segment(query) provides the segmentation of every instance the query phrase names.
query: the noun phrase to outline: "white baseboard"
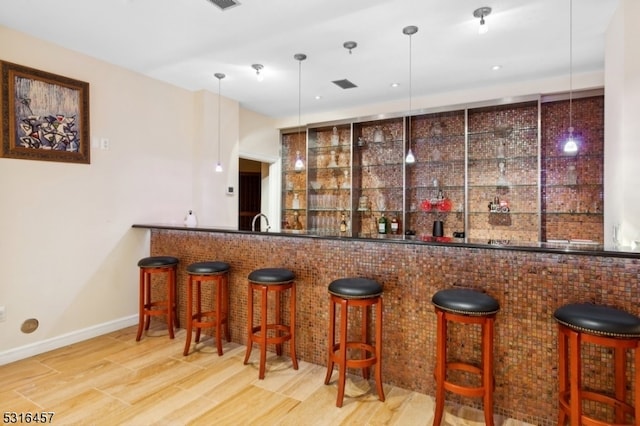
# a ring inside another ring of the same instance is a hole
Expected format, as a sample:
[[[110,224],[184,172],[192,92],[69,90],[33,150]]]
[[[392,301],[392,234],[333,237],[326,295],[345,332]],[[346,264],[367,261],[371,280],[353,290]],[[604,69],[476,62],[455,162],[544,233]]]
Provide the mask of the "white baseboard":
[[[23,359],[55,349],[79,342],[137,324],[138,322],[138,315],[136,314],[128,317],[125,317],[72,332],[19,347],[0,352],[0,365],[6,364]]]

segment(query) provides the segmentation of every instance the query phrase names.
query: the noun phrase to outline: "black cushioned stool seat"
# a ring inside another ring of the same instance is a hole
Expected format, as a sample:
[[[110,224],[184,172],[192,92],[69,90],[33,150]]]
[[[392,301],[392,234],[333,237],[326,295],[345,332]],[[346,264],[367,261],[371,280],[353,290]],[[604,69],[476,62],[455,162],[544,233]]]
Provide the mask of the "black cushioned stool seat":
[[[383,288],[378,282],[365,278],[342,278],[331,282],[328,288],[330,302],[329,307],[329,329],[328,366],[324,384],[329,384],[332,376],[334,365],[338,365],[339,372],[338,383],[337,407],[342,407],[345,392],[346,372],[347,368],[361,368],[363,372],[363,377],[368,380],[370,367],[375,365],[375,377],[377,394],[380,401],[385,401],[381,374],[382,368],[382,335],[383,305],[382,298]],[[350,307],[360,307],[362,314],[359,340],[349,340],[348,335],[348,312]],[[367,313],[367,308],[376,305],[375,316],[375,340],[371,343],[368,338],[369,324],[369,317]],[[336,305],[340,306],[339,342],[336,342]],[[358,357],[356,351],[360,352]]]
[[[465,397],[483,397],[485,424],[490,426],[494,425],[493,412],[493,342],[495,317],[500,308],[499,302],[488,294],[475,290],[460,288],[439,290],[433,295],[432,300],[437,316],[437,333],[435,378],[436,382],[436,406],[433,424],[439,426],[443,418],[445,399],[445,391],[449,391]],[[482,359],[480,367],[464,362],[451,362],[447,360],[447,322],[481,325],[482,331]],[[479,375],[482,383],[478,386],[467,386],[448,381],[446,373],[451,370],[456,370]]]
[[[151,256],[143,258],[138,261],[139,273],[139,321],[136,341],[140,340],[142,336],[143,330],[148,330],[150,325],[150,318],[153,316],[166,316],[170,339],[174,339],[174,333],[173,324],[177,328],[179,324],[177,313],[176,288],[176,272],[179,259],[171,256]],[[161,300],[152,300],[151,282],[153,276],[164,276],[166,287],[165,299]]]
[[[553,315],[558,324],[559,338],[558,346],[559,360],[559,417],[558,424],[564,425],[568,417],[571,425],[636,425],[640,420],[640,318],[620,309],[588,303],[575,303],[559,307]],[[582,388],[582,365],[581,346],[582,342],[613,348],[614,372],[614,392]],[[596,413],[584,413],[583,400],[595,401],[612,407],[612,419],[595,419]],[[635,391],[635,399],[632,404],[627,399],[627,364],[626,355],[628,349],[634,349],[635,372],[631,388]]]
[[[193,328],[196,328],[196,344],[200,341],[201,329],[215,327],[216,333],[216,345],[218,356],[223,355],[222,342],[222,326],[224,325],[225,340],[230,341],[230,335],[228,323],[228,274],[230,267],[229,263],[218,261],[205,261],[190,264],[187,268],[188,277],[187,288],[187,310],[186,317],[187,321],[186,340],[183,355],[188,355],[190,348]],[[207,311],[202,311],[202,299],[201,286],[203,282],[212,282],[214,286],[214,292],[215,306]],[[195,286],[195,312],[193,312],[194,296],[194,284]]]
[[[290,352],[293,368],[297,370],[298,366],[295,348],[295,324],[296,300],[295,273],[285,268],[264,268],[252,271],[248,277],[248,317],[247,326],[248,332],[247,347],[244,364],[248,363],[251,353],[253,343],[258,343],[260,348],[259,379],[264,379],[266,366],[266,350],[267,344],[275,344],[277,356],[282,356],[282,343],[290,341]],[[282,318],[281,299],[289,289],[289,323],[285,324]],[[260,305],[260,323],[254,326],[254,291],[259,291],[261,296]],[[273,320],[269,322],[268,293],[274,293],[275,303],[275,309],[273,315]]]

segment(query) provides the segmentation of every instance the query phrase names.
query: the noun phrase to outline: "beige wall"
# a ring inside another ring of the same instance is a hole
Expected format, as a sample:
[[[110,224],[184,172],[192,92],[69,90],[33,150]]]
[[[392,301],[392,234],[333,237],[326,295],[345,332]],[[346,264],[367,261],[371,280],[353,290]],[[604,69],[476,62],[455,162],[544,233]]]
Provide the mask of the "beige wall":
[[[217,95],[206,92],[192,93],[5,28],[0,26],[0,59],[90,83],[90,127],[92,142],[90,165],[9,159],[0,158],[0,236],[0,305],[5,307],[7,320],[0,323],[0,362],[52,347],[136,321],[137,305],[137,260],[147,254],[149,249],[147,231],[130,229],[135,222],[182,222],[187,209],[194,208],[201,223],[229,226],[237,224],[237,199],[223,195],[227,183],[236,184],[239,143],[239,107],[237,102],[224,98],[222,104],[223,174],[213,172],[217,154]],[[40,328],[32,334],[23,334],[19,328],[26,318],[38,318]],[[103,138],[110,139],[110,150],[100,150],[93,142]]]

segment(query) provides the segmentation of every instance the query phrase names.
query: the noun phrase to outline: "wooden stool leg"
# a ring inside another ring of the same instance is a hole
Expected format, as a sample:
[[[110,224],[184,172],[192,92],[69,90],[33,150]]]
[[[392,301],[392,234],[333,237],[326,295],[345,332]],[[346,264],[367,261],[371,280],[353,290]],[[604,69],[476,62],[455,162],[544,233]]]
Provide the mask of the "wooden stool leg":
[[[264,379],[265,374],[266,360],[266,354],[267,338],[268,330],[267,332],[268,309],[268,295],[267,286],[260,286],[261,298],[261,313],[260,336],[260,351],[259,374],[259,378],[260,380]],[[276,297],[277,300],[277,294]]]
[[[293,369],[298,371],[298,364],[297,360],[295,340],[296,320],[296,287],[295,283],[292,283],[290,291],[290,337],[290,354],[292,361]]]
[[[216,320],[216,340],[217,352],[219,356],[223,356],[222,341],[222,321],[223,291],[222,276],[215,276],[214,279],[214,284],[216,291],[216,314],[215,312]]]
[[[282,293],[283,292],[279,291],[274,292],[275,306],[275,324],[282,324],[281,317],[282,319],[281,308],[281,301]],[[277,356],[282,356],[282,344],[277,342],[276,347],[276,352]],[[275,330],[275,336],[278,337],[280,336],[281,332],[277,327]]]
[[[493,318],[487,318],[482,327],[483,357],[482,376],[484,392],[483,400],[485,423],[488,426],[494,426],[493,411],[493,338],[494,322]]]
[[[170,305],[173,313],[172,313],[176,329],[180,328],[179,323],[179,318],[177,310],[178,303],[177,288],[177,267],[173,266],[171,269],[170,275],[172,280],[171,287],[172,292],[171,293],[172,297],[171,298],[172,304]]]
[[[582,412],[581,403],[582,399],[581,392],[581,380],[580,339],[579,334],[572,330],[569,333],[570,363],[569,369],[570,375],[570,422],[571,426],[580,426]]]
[[[558,333],[558,360],[559,358],[558,367],[559,391],[559,398],[561,401],[568,389],[568,376],[567,367],[568,361],[567,338],[561,326]],[[564,426],[567,419],[567,414],[564,409],[560,405],[558,416],[558,426]]]
[[[336,407],[342,407],[343,403],[345,389],[347,356],[347,344],[348,340],[347,329],[348,307],[348,301],[345,299],[340,299],[340,328],[339,351],[339,363],[338,393]]]
[[[195,312],[192,312],[192,316],[191,318],[195,319],[198,323],[202,321],[202,306],[201,299],[202,301],[201,288],[201,277],[193,278],[191,275],[190,277],[195,283],[196,298],[195,296],[196,309]],[[201,332],[202,327],[198,324],[196,331],[195,342],[198,343],[200,342]]]
[[[361,342],[365,343],[369,342],[368,336],[369,320],[368,311],[367,307],[364,306],[360,308],[362,317],[361,320]],[[362,368],[363,378],[367,380],[370,378],[370,369],[367,365],[367,367]],[[365,349],[361,349],[361,358],[364,359],[367,357],[367,352]]]
[[[626,401],[626,349],[622,348],[614,348],[614,365],[615,387],[615,393],[617,401]],[[616,423],[621,424],[625,423],[625,413],[621,406],[616,405],[615,410],[615,415]]]
[[[144,292],[145,296],[144,297],[145,311],[149,307],[150,309],[151,299],[151,275],[145,271],[144,276]],[[145,314],[145,330],[149,330],[151,316]]]
[[[223,273],[223,288],[222,292],[223,296],[223,310],[224,326],[225,324],[224,330],[226,341],[229,342],[231,341],[230,337],[229,324],[229,304],[228,281],[228,273]]]
[[[447,330],[446,317],[444,312],[440,310],[437,310],[437,331],[436,342],[436,368],[435,372],[436,386],[436,408],[435,408],[433,424],[435,426],[440,426],[444,412],[445,394],[444,383],[446,379],[446,348]]]
[[[192,306],[193,300],[193,283],[192,276],[189,276],[187,283],[187,296],[186,319],[187,323],[186,338],[185,347],[183,353],[184,356],[188,355],[190,348],[191,340],[192,336],[193,318],[193,310]]]
[[[172,269],[167,269],[166,286],[167,302],[166,307],[167,325],[170,339],[174,339],[174,325],[175,317],[174,312],[175,283]]]
[[[634,349],[635,371],[634,378],[634,398],[635,402],[634,407],[634,416],[636,423],[640,422],[640,347],[636,346]]]
[[[248,293],[247,318],[247,326],[248,330],[247,337],[247,348],[244,361],[245,366],[247,364],[251,354],[253,341],[253,311],[254,313],[253,304],[253,286],[250,282],[248,288]]]
[[[375,345],[376,357],[375,376],[378,396],[380,401],[385,401],[382,379],[382,341],[383,307],[383,302],[382,298],[379,298],[376,307],[376,340]]]
[[[334,365],[333,356],[334,358],[335,338],[335,303],[332,296],[329,294],[329,319],[328,342],[328,351],[327,372],[325,378],[325,385],[329,385],[333,371]]]
[[[144,270],[140,267],[139,274],[139,320],[136,341],[140,341],[142,335],[145,319],[144,311],[145,307],[145,275]]]

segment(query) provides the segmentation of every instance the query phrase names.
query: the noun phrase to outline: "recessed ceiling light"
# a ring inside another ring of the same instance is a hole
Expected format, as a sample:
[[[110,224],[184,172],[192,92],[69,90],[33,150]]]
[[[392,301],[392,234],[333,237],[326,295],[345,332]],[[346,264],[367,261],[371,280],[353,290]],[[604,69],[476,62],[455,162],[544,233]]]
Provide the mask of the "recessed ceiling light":
[[[400,86],[400,84],[398,83],[394,83],[396,82],[392,83],[389,85],[393,88],[396,88]]]
[[[496,71],[501,69],[503,67],[500,65],[494,65],[492,68],[492,70]]]
[[[317,95],[316,94],[315,99],[318,100],[322,99],[322,96],[321,95]]]

